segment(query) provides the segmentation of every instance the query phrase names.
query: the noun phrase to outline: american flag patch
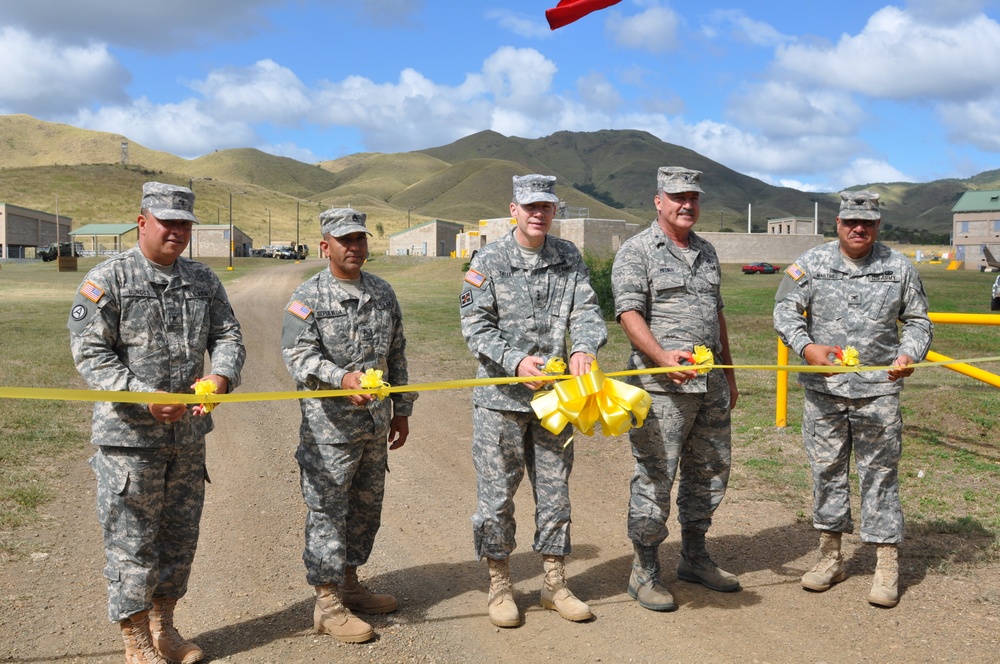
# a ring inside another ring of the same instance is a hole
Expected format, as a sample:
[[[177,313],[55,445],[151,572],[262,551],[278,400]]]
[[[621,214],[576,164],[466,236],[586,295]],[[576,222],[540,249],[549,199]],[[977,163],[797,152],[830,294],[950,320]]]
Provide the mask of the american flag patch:
[[[86,281],[81,288],[79,292],[85,297],[95,303],[99,301],[103,295],[104,291],[90,281]]]
[[[287,311],[305,321],[312,312],[310,308],[295,299],[288,307]]]
[[[478,272],[470,269],[465,276],[464,280],[469,283],[477,287],[477,288],[481,288],[486,279],[485,275]]]
[[[805,275],[804,271],[796,264],[792,263],[787,269],[786,267],[785,273],[794,280],[798,280]]]

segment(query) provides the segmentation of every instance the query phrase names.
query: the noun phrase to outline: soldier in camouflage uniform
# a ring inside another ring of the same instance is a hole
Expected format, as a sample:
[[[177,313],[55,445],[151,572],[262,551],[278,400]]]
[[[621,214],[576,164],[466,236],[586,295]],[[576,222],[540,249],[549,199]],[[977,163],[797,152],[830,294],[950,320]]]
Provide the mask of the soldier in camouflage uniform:
[[[633,377],[630,381],[650,393],[653,404],[643,426],[629,432],[635,463],[628,517],[628,532],[635,554],[627,592],[645,608],[656,611],[674,611],[678,606],[660,578],[658,549],[667,536],[671,488],[679,466],[678,517],[682,532],[682,555],[677,571],[678,578],[726,593],[741,590],[736,576],[717,567],[705,548],[705,537],[715,511],[725,495],[731,464],[730,412],[739,396],[732,368],[700,374],[691,370]],[[707,346],[720,363],[732,364],[720,287],[720,265],[714,248],[691,230],[700,215],[701,172],[678,167],[659,168],[655,204],[659,215],[649,228],[623,243],[614,261],[612,283],[617,317],[633,346],[628,369],[683,366],[689,362],[694,346]]]
[[[858,349],[860,364],[897,367],[887,371],[824,374],[799,373],[805,396],[802,427],[805,447],[812,467],[814,490],[814,527],[820,531],[820,562],[801,579],[804,589],[823,592],[846,577],[840,549],[842,533],[853,531],[849,492],[850,454],[854,450],[861,491],[861,540],[877,545],[877,566],[873,585],[867,599],[875,605],[891,607],[898,603],[898,545],[903,540],[903,517],[899,499],[898,466],[901,450],[902,423],[899,404],[902,378],[912,373],[911,363],[924,360],[932,339],[932,325],[927,315],[927,300],[918,272],[902,254],[876,241],[881,219],[876,192],[843,192],[837,226],[838,240],[809,250],[788,267],[775,299],[774,326],[784,342],[810,365],[832,366],[836,353],[850,344]],[[896,321],[902,321],[901,334]]]
[[[204,376],[204,354],[209,353],[212,373],[203,377],[214,383],[221,394],[238,387],[245,354],[239,326],[220,281],[208,267],[181,257],[192,235],[194,194],[187,188],[152,182],[144,184],[139,224],[138,246],[98,265],[88,273],[73,302],[68,323],[73,356],[79,373],[93,389],[138,392],[192,393],[193,384]],[[212,417],[200,406],[98,402],[93,411],[92,442],[99,446],[90,463],[98,479],[97,509],[105,544],[109,618],[121,625],[128,663],[202,660],[201,648],[180,636],[173,626],[173,606],[186,592],[199,531],[206,482],[205,435],[213,429]]]
[[[527,469],[536,500],[534,550],[542,555],[545,577],[541,595],[541,605],[574,622],[593,617],[587,605],[575,597],[565,584],[564,556],[570,553],[570,502],[568,484],[573,462],[573,446],[566,444],[573,430],[570,426],[556,436],[542,427],[530,404],[535,390],[544,385],[542,368],[551,357],[567,358],[566,334],[571,338],[568,367],[573,376],[588,373],[600,347],[605,343],[607,331],[582,258],[572,242],[547,235],[560,199],[554,193],[556,178],[539,174],[513,177],[514,198],[509,207],[517,228],[476,252],[463,283],[460,304],[462,330],[468,346],[479,363],[477,377],[539,377],[534,381],[507,385],[479,386],[473,389],[473,460],[477,472],[478,508],[472,519],[476,555],[488,561],[491,582],[488,598],[489,619],[497,626],[519,627],[521,618],[511,590],[508,559],[515,546],[514,495]]]
[[[345,397],[300,400],[302,415],[299,446],[296,453],[307,512],[304,558],[308,583],[315,588],[314,624],[317,631],[351,643],[366,642],[375,636],[372,627],[351,612],[378,614],[396,611],[397,601],[390,595],[372,593],[358,581],[357,568],[368,561],[380,523],[389,450],[404,446],[415,393],[395,393],[383,400],[367,393]],[[361,270],[368,254],[366,215],[351,208],[331,208],[320,214],[322,253],[329,256],[329,266],[297,288],[283,318],[282,355],[299,391],[360,388],[361,376],[369,369],[382,371],[384,380],[395,387],[409,382],[401,310],[391,286],[384,280]]]

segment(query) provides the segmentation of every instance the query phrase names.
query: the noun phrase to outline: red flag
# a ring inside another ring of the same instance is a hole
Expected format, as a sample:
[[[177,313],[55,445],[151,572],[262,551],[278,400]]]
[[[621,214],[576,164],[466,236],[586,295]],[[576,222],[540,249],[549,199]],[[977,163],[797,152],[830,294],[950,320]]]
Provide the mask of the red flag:
[[[603,9],[619,3],[622,0],[559,0],[557,7],[546,10],[545,14],[551,30],[562,27],[579,19],[595,11]]]

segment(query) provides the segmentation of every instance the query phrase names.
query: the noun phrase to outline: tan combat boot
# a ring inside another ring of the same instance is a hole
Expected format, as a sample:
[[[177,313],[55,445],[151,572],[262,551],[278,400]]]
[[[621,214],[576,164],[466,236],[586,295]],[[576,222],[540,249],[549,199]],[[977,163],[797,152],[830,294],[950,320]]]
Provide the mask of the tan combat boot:
[[[491,623],[499,627],[517,627],[521,625],[521,620],[518,608],[514,600],[510,577],[508,559],[498,560],[487,558],[490,577],[490,585],[488,597],[488,610]]]
[[[876,544],[877,562],[873,584],[867,599],[870,604],[891,608],[898,604],[898,549],[896,544]]]
[[[708,554],[705,544],[705,537],[704,533],[682,532],[682,555],[677,570],[678,579],[694,583],[699,583],[712,590],[720,592],[735,592],[741,590],[741,586],[737,576],[718,567]]]
[[[820,531],[820,560],[813,568],[802,577],[801,584],[804,589],[820,592],[828,590],[835,583],[842,582],[846,577],[846,572],[841,553],[841,544],[842,532]]]
[[[673,611],[678,608],[673,597],[663,584],[660,578],[660,569],[658,557],[658,546],[644,546],[633,542],[635,554],[627,589],[630,596],[637,600],[642,607],[655,611]]]
[[[392,596],[387,594],[376,594],[371,592],[359,582],[357,574],[357,567],[349,566],[345,568],[344,582],[340,584],[341,598],[345,607],[351,610],[367,614],[381,614],[390,613],[396,610],[398,606],[396,599]]]
[[[314,626],[317,632],[328,634],[342,642],[349,643],[361,643],[371,640],[374,636],[374,632],[371,626],[355,616],[344,605],[337,584],[328,584],[315,587],[316,601],[314,612]]]
[[[148,611],[142,611],[119,622],[125,648],[125,664],[169,664],[155,649],[149,629]]]
[[[193,664],[202,660],[204,656],[202,649],[194,643],[183,638],[173,625],[173,614],[177,598],[153,598],[153,608],[149,615],[149,623],[152,640],[157,651],[168,660],[185,664]]]
[[[580,600],[568,589],[565,579],[564,556],[544,555],[543,560],[543,566],[545,573],[541,595],[541,603],[544,608],[557,611],[562,618],[575,622],[590,620],[592,616],[589,606]]]

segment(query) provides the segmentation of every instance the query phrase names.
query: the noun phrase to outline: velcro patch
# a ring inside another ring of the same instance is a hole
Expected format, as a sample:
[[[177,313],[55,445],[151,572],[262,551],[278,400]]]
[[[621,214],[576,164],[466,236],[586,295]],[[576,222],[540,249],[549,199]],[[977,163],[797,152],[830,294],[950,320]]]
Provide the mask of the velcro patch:
[[[307,306],[296,300],[290,303],[287,309],[288,312],[305,321],[312,313],[312,310]]]
[[[787,269],[786,267],[785,273],[794,280],[797,281],[802,277],[805,276],[805,273],[797,264],[793,263]]]
[[[104,293],[104,291],[92,282],[86,281],[82,286],[80,290],[80,294],[95,303],[99,302]]]
[[[481,288],[486,279],[485,275],[482,274],[474,270],[470,269],[465,276],[464,281],[465,281],[478,288]]]
[[[471,291],[463,291],[460,296],[460,306],[463,307],[470,305],[473,301],[473,296]]]

